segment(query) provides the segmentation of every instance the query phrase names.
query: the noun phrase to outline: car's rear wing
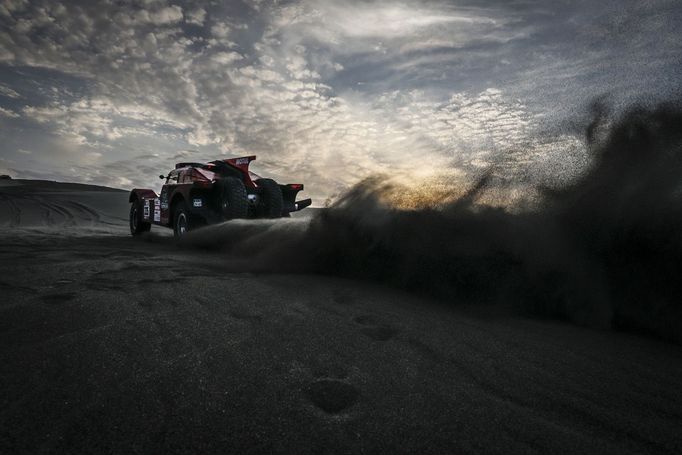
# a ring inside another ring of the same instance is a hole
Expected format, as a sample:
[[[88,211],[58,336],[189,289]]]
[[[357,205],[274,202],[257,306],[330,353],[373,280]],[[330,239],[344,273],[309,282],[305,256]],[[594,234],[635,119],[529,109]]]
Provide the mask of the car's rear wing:
[[[256,160],[256,155],[242,157],[225,159],[212,161],[206,164],[207,168],[212,171],[231,176],[240,178],[244,183],[247,188],[257,188],[249,171],[249,166],[250,162]]]
[[[222,161],[227,163],[243,171],[244,173],[248,174],[250,162],[255,161],[257,156],[254,155],[250,156],[226,159]]]

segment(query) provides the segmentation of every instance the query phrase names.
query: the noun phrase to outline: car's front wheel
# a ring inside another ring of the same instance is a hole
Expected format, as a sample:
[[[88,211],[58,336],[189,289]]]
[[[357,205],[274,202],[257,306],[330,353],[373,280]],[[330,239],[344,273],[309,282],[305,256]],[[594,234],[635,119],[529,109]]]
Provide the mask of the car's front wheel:
[[[140,235],[144,232],[150,231],[151,227],[151,223],[145,222],[143,220],[143,210],[141,202],[139,200],[135,200],[131,205],[129,217],[129,222],[131,234],[134,236]]]
[[[179,201],[174,204],[173,209],[173,225],[174,235],[176,239],[180,239],[191,229],[190,216],[189,212],[184,201]]]

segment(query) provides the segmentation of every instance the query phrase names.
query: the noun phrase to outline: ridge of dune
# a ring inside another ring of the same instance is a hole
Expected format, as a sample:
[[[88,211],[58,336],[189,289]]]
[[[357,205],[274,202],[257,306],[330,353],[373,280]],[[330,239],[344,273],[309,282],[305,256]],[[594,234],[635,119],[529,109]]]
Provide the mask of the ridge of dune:
[[[51,180],[33,179],[7,179],[5,180],[0,180],[0,188],[15,187],[19,187],[24,191],[99,191],[126,192],[129,190],[98,185],[72,182],[63,182]]]
[[[13,179],[0,181],[0,228],[11,229],[34,228],[87,228],[100,227],[121,229],[126,226],[128,209],[127,191],[113,188],[95,185],[41,180]]]

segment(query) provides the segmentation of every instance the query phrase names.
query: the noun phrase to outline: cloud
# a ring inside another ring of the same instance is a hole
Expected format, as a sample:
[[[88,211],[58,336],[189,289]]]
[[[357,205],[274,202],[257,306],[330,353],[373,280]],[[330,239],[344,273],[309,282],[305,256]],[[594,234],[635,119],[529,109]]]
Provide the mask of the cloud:
[[[200,7],[193,10],[188,11],[185,16],[185,19],[187,23],[196,25],[203,26],[207,14],[206,10]]]
[[[153,12],[149,16],[149,21],[156,25],[161,25],[177,23],[183,19],[182,8],[178,6],[174,5],[173,6],[165,7]]]
[[[495,20],[466,11],[456,12],[448,12],[446,8],[444,10],[409,7],[401,4],[377,5],[362,3],[352,3],[345,5],[334,2],[322,3],[322,8],[324,12],[325,22],[338,30],[345,37],[397,38],[418,33],[422,30],[445,25],[469,26],[474,25],[495,25]],[[317,2],[312,4],[318,6]]]
[[[231,63],[244,59],[239,53],[233,52],[217,52],[210,57],[215,62],[221,65],[230,65]]]
[[[0,95],[3,96],[14,99],[18,99],[22,96],[17,92],[11,88],[3,84],[0,84]]]
[[[211,34],[218,38],[225,38],[230,35],[231,29],[228,24],[222,22],[218,22],[211,26]]]
[[[556,5],[556,18],[542,2],[480,2],[472,6],[453,2],[349,1],[312,0],[224,4],[187,1],[73,2],[4,0],[0,9],[0,59],[7,69],[0,85],[1,121],[23,122],[75,156],[80,152],[89,166],[118,165],[135,185],[156,184],[153,173],[133,165],[137,156],[154,156],[160,167],[179,150],[196,148],[196,160],[229,154],[259,154],[256,166],[277,178],[303,180],[318,199],[337,193],[373,172],[403,172],[428,175],[447,168],[474,175],[491,166],[504,166],[512,175],[538,163],[548,163],[560,150],[573,152],[580,138],[558,133],[551,141],[538,135],[550,120],[567,112],[567,106],[608,86],[618,87],[623,98],[649,80],[673,80],[665,69],[679,48],[673,16],[664,14],[671,5],[660,1],[661,13],[649,14],[644,6],[637,6],[638,21],[599,5]],[[658,71],[643,77],[644,60]],[[628,54],[627,59],[615,55],[604,42]],[[31,79],[17,74],[23,68],[33,68]],[[33,158],[49,152],[31,145]],[[659,46],[650,43],[655,30]],[[90,175],[82,168],[74,176]]]
[[[517,16],[513,11],[490,8],[459,7],[443,3],[430,3],[406,4],[395,2],[335,2],[322,0],[318,1],[304,1],[286,5],[274,11],[274,16],[267,33],[267,38],[295,45],[311,42],[328,47],[329,52],[340,55],[349,55],[361,53],[383,54],[384,58],[395,57],[409,51],[445,48],[458,49],[471,43],[506,42],[527,36],[531,29],[527,26],[519,27]]]
[[[109,99],[103,97],[80,99],[70,104],[63,104],[55,103],[42,107],[26,106],[23,110],[23,114],[26,118],[45,126],[69,143],[74,147],[85,146],[113,150],[113,142],[124,138],[129,139],[144,136],[172,136],[182,130],[186,125],[166,119],[164,113],[136,105],[126,104],[118,104]],[[166,133],[160,132],[162,128]],[[89,151],[91,155],[95,152]]]
[[[0,107],[0,116],[4,116],[10,118],[16,118],[20,117],[20,115],[13,111]]]

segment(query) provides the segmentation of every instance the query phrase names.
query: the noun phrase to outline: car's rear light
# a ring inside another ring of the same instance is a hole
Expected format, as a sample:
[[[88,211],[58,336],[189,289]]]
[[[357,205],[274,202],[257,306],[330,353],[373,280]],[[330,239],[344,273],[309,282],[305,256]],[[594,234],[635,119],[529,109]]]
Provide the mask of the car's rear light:
[[[291,190],[295,190],[299,191],[303,189],[303,184],[289,184],[288,186]]]

